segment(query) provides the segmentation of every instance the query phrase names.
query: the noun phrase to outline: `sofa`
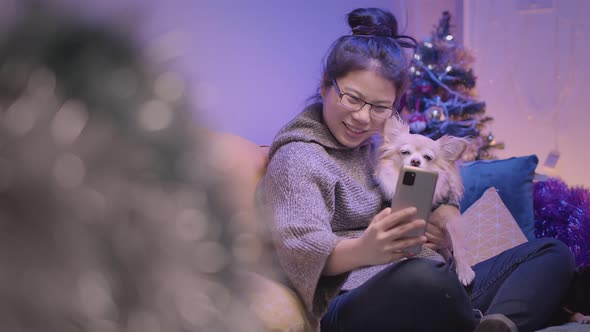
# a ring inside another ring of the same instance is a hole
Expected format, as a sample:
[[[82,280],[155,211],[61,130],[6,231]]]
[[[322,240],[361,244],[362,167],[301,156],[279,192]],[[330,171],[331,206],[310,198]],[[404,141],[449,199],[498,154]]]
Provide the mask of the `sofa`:
[[[532,190],[535,171],[538,161],[535,155],[500,160],[471,162],[461,166],[461,173],[465,186],[465,197],[461,203],[464,224],[471,240],[468,245],[473,249],[470,258],[473,264],[534,237]],[[258,181],[263,176],[267,162],[268,146],[260,146],[242,137],[228,133],[210,132],[208,145],[218,164],[224,166],[218,168],[222,175],[232,179],[233,183],[227,193],[228,200],[240,211],[247,214],[255,214],[254,195]],[[307,331],[311,329],[302,304],[294,291],[287,286],[280,274],[272,274],[249,272],[244,274],[250,307],[261,320],[267,331]],[[546,328],[543,332],[574,331],[590,331],[590,325],[571,323],[565,325]],[[272,244],[263,243],[264,251],[272,252]],[[252,225],[264,230],[264,225]]]

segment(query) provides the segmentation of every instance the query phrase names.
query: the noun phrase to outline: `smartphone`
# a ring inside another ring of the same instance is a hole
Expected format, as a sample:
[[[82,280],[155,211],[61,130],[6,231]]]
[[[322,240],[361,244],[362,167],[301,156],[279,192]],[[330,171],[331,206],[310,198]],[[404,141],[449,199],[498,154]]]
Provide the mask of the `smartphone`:
[[[397,211],[409,207],[416,207],[417,211],[416,219],[422,219],[428,222],[432,206],[438,176],[437,172],[431,171],[409,166],[404,166],[401,170],[396,187],[395,195],[392,200],[391,211]],[[409,237],[419,236],[425,234],[425,229],[420,229],[406,235]],[[421,251],[420,245],[405,249],[408,251],[416,254]]]

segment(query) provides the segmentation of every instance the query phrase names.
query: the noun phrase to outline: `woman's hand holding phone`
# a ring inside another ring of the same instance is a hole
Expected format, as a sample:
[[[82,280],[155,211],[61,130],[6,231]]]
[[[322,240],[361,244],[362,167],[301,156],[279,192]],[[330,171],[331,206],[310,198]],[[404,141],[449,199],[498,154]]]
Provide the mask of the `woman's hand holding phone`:
[[[400,260],[414,255],[406,249],[422,245],[428,240],[424,235],[414,236],[410,236],[407,234],[423,234],[426,226],[425,220],[420,219],[416,219],[417,210],[413,207],[408,207],[392,213],[391,208],[386,208],[376,215],[368,227],[361,236],[357,239],[360,258],[363,257],[364,265],[368,266],[384,264]]]

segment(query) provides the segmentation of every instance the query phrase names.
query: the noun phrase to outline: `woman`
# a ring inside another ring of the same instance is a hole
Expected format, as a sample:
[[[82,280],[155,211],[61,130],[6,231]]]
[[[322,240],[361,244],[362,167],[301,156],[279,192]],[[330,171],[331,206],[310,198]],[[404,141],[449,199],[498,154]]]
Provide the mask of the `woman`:
[[[274,236],[279,261],[318,327],[323,331],[514,331],[533,331],[543,326],[550,315],[558,306],[573,272],[573,258],[566,246],[555,240],[541,239],[521,245],[475,266],[476,278],[470,287],[464,289],[453,272],[435,250],[450,247],[449,235],[442,225],[447,211],[457,207],[444,205],[433,212],[424,236],[406,238],[404,234],[426,226],[425,220],[417,220],[415,207],[391,213],[373,179],[375,143],[372,136],[381,130],[387,117],[391,117],[408,82],[406,60],[402,47],[416,47],[413,38],[398,35],[397,21],[391,13],[375,8],[353,10],[347,17],[353,34],[341,37],[333,44],[327,58],[320,88],[321,102],[310,105],[278,133],[271,147],[268,170],[259,187],[260,201],[275,214]],[[422,252],[415,259],[403,249],[424,243]],[[482,319],[473,313],[479,310],[487,315]]]

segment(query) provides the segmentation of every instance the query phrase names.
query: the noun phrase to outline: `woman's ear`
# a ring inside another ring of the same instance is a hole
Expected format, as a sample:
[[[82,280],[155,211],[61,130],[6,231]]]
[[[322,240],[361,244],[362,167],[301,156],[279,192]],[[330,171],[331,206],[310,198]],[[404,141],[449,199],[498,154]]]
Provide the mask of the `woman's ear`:
[[[324,101],[326,100],[326,96],[328,91],[328,89],[325,85],[321,84],[323,85],[320,88],[320,94],[323,102]]]

